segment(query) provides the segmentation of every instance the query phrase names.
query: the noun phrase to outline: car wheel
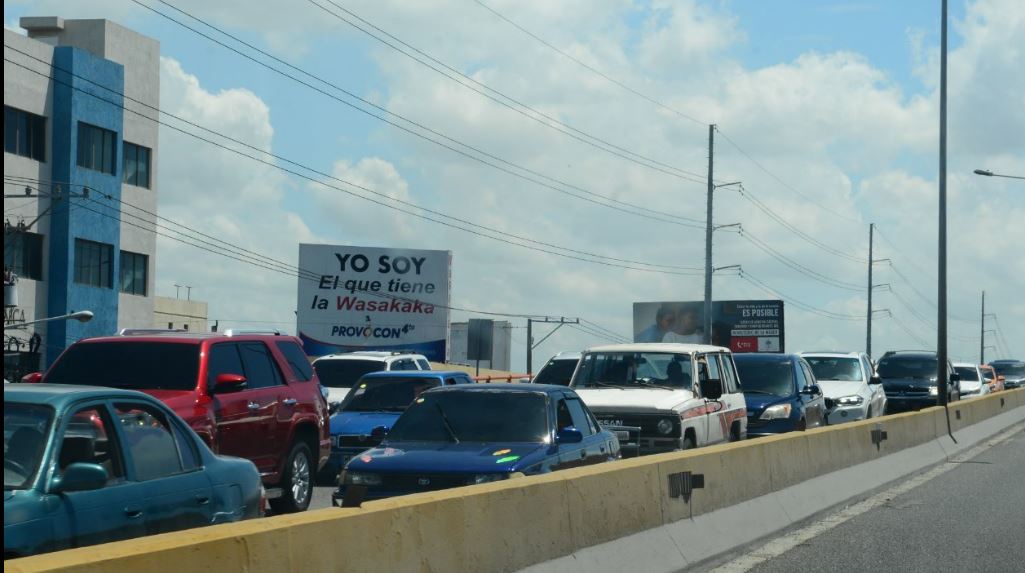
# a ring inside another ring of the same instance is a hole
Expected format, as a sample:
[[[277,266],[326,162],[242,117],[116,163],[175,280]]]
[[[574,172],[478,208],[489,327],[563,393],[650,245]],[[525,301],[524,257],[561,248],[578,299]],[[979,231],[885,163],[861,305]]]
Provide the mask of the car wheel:
[[[867,410],[865,419],[871,419],[873,416],[873,411],[871,406],[869,406]]]
[[[694,440],[691,436],[686,436],[683,441],[682,448],[684,450],[694,449],[696,446]]]
[[[807,428],[807,423],[805,419],[801,418],[798,422],[795,428],[798,431],[805,431]]]
[[[297,442],[293,447],[287,459],[282,480],[279,484],[283,491],[280,497],[269,500],[270,507],[278,514],[305,511],[309,506],[312,496],[312,456],[309,448],[304,442]]]

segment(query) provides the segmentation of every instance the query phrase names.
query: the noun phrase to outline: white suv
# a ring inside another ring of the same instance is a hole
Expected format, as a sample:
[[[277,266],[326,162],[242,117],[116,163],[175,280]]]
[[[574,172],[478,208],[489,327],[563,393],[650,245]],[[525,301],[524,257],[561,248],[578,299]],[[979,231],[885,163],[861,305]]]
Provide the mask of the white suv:
[[[625,455],[632,449],[643,455],[697,447],[745,438],[747,433],[746,405],[730,350],[724,347],[691,344],[654,343],[612,345],[592,348],[584,352],[570,385],[585,402],[602,425],[622,432],[627,428],[640,428],[630,432],[631,440],[622,447]]]
[[[326,355],[314,361],[313,365],[321,384],[327,391],[327,399],[332,411],[336,405],[341,403],[352,386],[365,374],[380,371],[431,370],[430,362],[423,355],[399,352],[375,351],[357,351],[348,353]]]

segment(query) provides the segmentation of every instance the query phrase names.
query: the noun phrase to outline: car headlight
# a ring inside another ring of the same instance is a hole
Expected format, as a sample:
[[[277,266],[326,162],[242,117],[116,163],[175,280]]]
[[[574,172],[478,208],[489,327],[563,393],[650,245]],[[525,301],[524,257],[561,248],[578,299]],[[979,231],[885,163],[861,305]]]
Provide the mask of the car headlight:
[[[357,472],[350,472],[346,471],[343,475],[343,480],[345,484],[352,485],[374,486],[381,485],[382,482],[380,474]]]
[[[838,404],[846,406],[852,406],[861,405],[863,402],[863,397],[856,395],[842,397],[836,400]]]
[[[480,484],[494,482],[508,479],[509,475],[505,473],[490,473],[486,474],[476,474],[470,484]]]
[[[785,419],[790,417],[792,410],[792,405],[788,403],[784,404],[778,404],[767,408],[760,417],[761,420]]]
[[[938,396],[938,387],[934,385],[929,387],[929,395],[932,396]]]
[[[674,425],[672,419],[664,418],[660,419],[657,425],[657,429],[660,434],[667,435],[671,433],[674,429]]]

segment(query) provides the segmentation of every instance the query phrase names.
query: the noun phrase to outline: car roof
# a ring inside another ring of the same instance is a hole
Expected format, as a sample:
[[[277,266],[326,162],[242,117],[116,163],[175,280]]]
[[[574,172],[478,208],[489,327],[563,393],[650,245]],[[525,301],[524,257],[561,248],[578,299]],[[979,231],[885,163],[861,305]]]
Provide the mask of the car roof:
[[[453,385],[434,388],[427,391],[431,393],[442,392],[484,392],[507,393],[543,393],[550,394],[564,392],[568,390],[572,393],[572,389],[558,385],[516,383],[498,383],[494,384]]]
[[[472,378],[466,372],[458,371],[418,370],[394,370],[392,371],[381,371],[364,374],[361,378],[369,379],[390,378],[440,378],[452,376],[466,376]]]
[[[583,351],[564,351],[558,353],[551,358],[553,360],[571,360],[578,361],[582,357]]]
[[[759,353],[753,352],[748,353],[734,353],[733,357],[735,361],[741,362],[749,360],[753,360],[776,361],[793,361],[802,357],[800,355],[791,353],[775,353],[763,352]]]
[[[718,346],[698,344],[668,343],[630,343],[628,344],[619,344],[598,346],[587,349],[586,352],[590,353],[597,352],[636,352],[659,353],[675,353],[682,354],[716,352],[731,352],[728,348]]]
[[[200,332],[162,331],[158,329],[138,329],[133,333],[119,335],[83,338],[74,344],[149,342],[164,342],[188,344],[198,344],[210,340],[226,340],[245,341],[273,339],[294,341],[302,345],[298,338],[285,334],[275,334],[268,332],[241,332],[237,334]]]
[[[992,360],[988,363],[991,365],[998,364],[1013,364],[1011,365],[1025,364],[1025,361],[1014,359],[1000,359],[996,360]]]
[[[862,352],[853,351],[849,352],[833,351],[803,351],[798,353],[802,357],[840,358],[849,358],[853,357],[857,358],[861,356]]]
[[[979,366],[978,364],[972,363],[962,362],[953,363],[954,368],[955,367],[962,367],[975,368]]]
[[[938,358],[937,352],[927,351],[889,351],[882,356],[881,359],[898,358],[915,358],[922,359],[920,358],[934,359]]]
[[[319,357],[316,361],[325,360],[367,360],[385,362],[390,359],[407,358],[425,358],[423,355],[414,353],[399,353],[384,351],[355,351],[346,353],[332,354]]]
[[[85,399],[100,398],[104,399],[121,397],[125,398],[153,400],[148,396],[138,391],[95,386],[36,383],[17,383],[4,386],[4,402],[10,402],[40,404],[46,404],[56,408],[68,403]]]

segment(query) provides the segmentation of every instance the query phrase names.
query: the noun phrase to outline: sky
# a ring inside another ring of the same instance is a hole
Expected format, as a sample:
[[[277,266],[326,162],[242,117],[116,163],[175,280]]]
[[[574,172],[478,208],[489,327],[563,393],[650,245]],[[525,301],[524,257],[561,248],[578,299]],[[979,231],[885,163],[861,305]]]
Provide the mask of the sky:
[[[877,316],[873,322],[873,351],[936,347],[936,314],[940,10],[938,1],[662,0],[440,0],[427,2],[324,0],[90,0],[5,1],[4,24],[13,29],[23,14],[110,19],[161,41],[161,109],[261,149],[383,194],[383,202],[406,201],[501,232],[606,257],[643,262],[645,271],[585,262],[474,235],[380,206],[162,128],[157,169],[160,213],[243,248],[295,265],[300,242],[452,250],[452,305],[495,312],[580,317],[629,338],[633,302],[702,299],[703,266],[704,221],[709,123],[715,123],[714,179],[719,182],[743,181],[743,194],[725,187],[715,191],[715,224],[741,223],[742,232],[716,231],[713,266],[741,265],[743,272],[717,272],[713,295],[720,300],[779,298],[750,279],[786,296],[786,350],[864,349],[869,222],[878,225],[875,272]],[[981,291],[987,296],[987,357],[1025,357],[1025,185],[1021,180],[978,177],[973,168],[1025,176],[1025,6],[1018,0],[951,0],[949,49],[949,340],[952,359],[978,360]],[[189,284],[221,327],[271,325],[295,332],[296,278],[234,261],[162,237],[158,239],[157,294],[174,297],[174,284]],[[548,186],[518,178],[398,129],[355,109],[358,103],[340,89],[443,135],[547,177]],[[559,132],[520,107],[500,105],[356,29],[337,16],[353,20],[395,45],[407,44],[445,65],[502,94],[568,126]],[[180,9],[312,75],[283,67],[307,85],[275,73],[143,7],[165,12],[251,56],[257,53],[174,10]],[[538,346],[535,360],[608,341],[567,326]],[[577,189],[661,214],[644,218],[552,190],[552,179]],[[513,317],[513,369],[524,365],[525,320]],[[563,52],[556,52],[486,9],[482,3]],[[477,316],[455,311],[454,321]]]

